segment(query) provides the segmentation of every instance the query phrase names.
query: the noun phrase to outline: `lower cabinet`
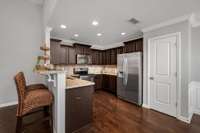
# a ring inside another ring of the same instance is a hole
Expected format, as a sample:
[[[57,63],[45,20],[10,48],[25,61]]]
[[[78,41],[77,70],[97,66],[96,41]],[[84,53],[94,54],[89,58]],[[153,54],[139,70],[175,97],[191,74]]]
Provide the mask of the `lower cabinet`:
[[[103,77],[100,73],[99,75],[95,75],[94,79],[95,85],[95,90],[97,90],[102,89],[102,85],[103,85],[102,81]]]
[[[92,95],[94,91],[94,90],[93,86],[86,86],[88,87],[83,87],[71,89],[66,90],[66,133],[71,133],[90,123],[92,120]]]
[[[104,73],[103,78],[103,86],[102,86],[104,90],[112,93],[116,95],[116,86],[117,82],[116,84],[117,80],[116,82],[117,78],[118,77],[111,75],[105,75]]]
[[[100,75],[95,75],[94,79],[95,85],[95,90],[97,90],[101,89],[112,93],[116,95],[116,91],[117,77],[113,75],[99,74]]]

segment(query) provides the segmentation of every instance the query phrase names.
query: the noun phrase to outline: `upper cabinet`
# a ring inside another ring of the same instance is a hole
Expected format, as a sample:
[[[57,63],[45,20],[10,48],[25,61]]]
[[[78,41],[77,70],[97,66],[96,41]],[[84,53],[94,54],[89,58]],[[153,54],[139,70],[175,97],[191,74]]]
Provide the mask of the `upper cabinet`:
[[[76,51],[76,55],[77,54],[90,55],[91,54],[91,50],[90,47],[92,46],[83,44],[75,43],[73,44],[75,45],[73,45]]]
[[[77,43],[73,44],[73,46],[64,45],[60,44],[61,42],[60,40],[52,39],[51,40],[50,52],[51,58],[50,60],[51,64],[62,65],[72,65],[76,64],[76,58],[77,54],[89,55],[92,56],[92,64],[95,65],[116,65],[117,63],[117,54],[120,54],[134,52],[142,52],[143,50],[143,38],[139,38],[141,39],[131,40],[133,41],[124,42],[124,46],[119,47],[105,50],[99,50],[91,49],[91,46],[89,45],[81,44]]]
[[[141,37],[140,39],[132,40],[133,41],[124,42],[125,46],[124,47],[124,51],[125,53],[136,52],[142,52],[143,50],[143,40]]]
[[[51,38],[51,42],[50,46],[51,44],[50,49],[50,63],[53,64],[61,64],[61,59],[60,58],[62,57],[61,52],[61,48],[60,43],[61,41],[60,40],[52,39]]]

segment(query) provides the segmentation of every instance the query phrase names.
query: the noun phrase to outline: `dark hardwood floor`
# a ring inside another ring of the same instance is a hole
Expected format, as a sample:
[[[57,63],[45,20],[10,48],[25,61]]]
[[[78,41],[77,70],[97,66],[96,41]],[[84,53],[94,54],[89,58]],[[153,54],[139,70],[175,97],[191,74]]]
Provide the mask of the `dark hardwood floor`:
[[[174,118],[155,111],[142,108],[140,108],[132,104],[123,101],[118,99],[114,96],[108,93],[102,91],[98,91],[94,93],[93,108],[93,122],[79,130],[78,133],[200,133],[200,116],[194,115],[193,119],[191,124],[187,124],[178,120]],[[13,107],[8,107],[0,109],[0,133],[14,133],[15,131],[16,117],[15,119],[16,106],[11,106]],[[33,125],[26,129],[24,133],[50,133],[49,126],[48,122],[44,122],[43,124],[39,124]],[[43,113],[39,113],[28,117],[25,121],[26,123],[43,116]]]

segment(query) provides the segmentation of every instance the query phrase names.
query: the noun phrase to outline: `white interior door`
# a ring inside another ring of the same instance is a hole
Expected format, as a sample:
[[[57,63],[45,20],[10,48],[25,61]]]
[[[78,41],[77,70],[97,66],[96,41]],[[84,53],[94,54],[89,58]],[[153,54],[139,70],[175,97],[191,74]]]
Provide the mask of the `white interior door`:
[[[151,40],[149,46],[149,60],[150,58],[149,65],[150,65],[149,70],[150,100],[150,104],[151,108],[156,110],[167,114],[172,116],[176,116],[177,105],[176,92],[177,92],[176,87],[177,78],[176,61],[176,49],[177,37],[176,35],[173,35],[169,36],[161,37],[154,39]]]

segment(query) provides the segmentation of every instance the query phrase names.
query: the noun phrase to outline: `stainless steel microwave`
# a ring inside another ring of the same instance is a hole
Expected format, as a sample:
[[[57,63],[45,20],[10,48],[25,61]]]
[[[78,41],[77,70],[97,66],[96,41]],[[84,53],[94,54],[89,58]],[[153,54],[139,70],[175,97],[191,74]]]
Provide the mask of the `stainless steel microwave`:
[[[92,64],[92,57],[89,55],[77,54],[77,64]]]

